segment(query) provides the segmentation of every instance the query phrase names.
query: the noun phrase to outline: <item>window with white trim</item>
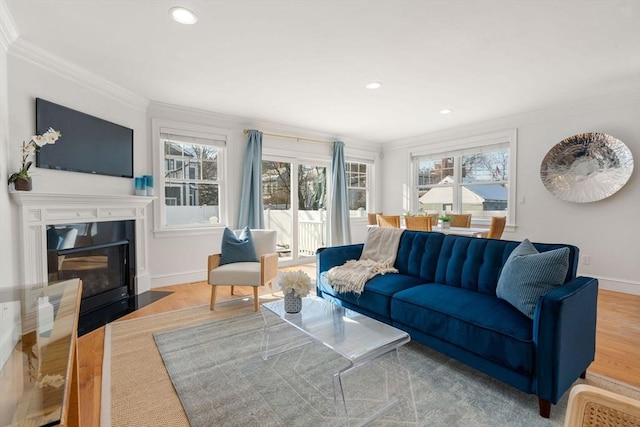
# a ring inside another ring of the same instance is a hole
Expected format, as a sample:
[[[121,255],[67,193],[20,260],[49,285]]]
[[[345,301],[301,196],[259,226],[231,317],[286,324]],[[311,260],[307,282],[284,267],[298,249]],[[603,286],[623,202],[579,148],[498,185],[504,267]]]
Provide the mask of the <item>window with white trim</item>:
[[[348,161],[344,164],[346,168],[347,186],[350,215],[352,217],[362,217],[368,212],[369,188],[371,169],[370,165],[364,162],[358,161]]]
[[[162,165],[159,179],[157,196],[161,199],[161,229],[172,229],[217,225],[224,222],[222,206],[223,206],[223,156],[226,143],[226,136],[207,132],[165,127],[161,126],[159,141],[160,160]]]
[[[511,157],[511,144],[506,142],[474,146],[470,146],[457,150],[449,150],[437,153],[416,155],[412,156],[414,172],[415,192],[414,201],[412,205],[417,213],[457,213],[472,214],[473,221],[478,223],[487,222],[494,216],[513,216],[513,193],[510,189],[511,184],[511,173],[515,163]]]

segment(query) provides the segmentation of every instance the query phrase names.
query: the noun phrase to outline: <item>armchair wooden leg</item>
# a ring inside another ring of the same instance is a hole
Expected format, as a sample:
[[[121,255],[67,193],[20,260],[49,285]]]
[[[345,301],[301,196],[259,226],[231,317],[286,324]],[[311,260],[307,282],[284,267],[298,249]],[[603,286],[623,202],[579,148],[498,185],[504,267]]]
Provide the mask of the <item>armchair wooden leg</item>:
[[[234,295],[234,286],[231,286],[231,295]]]
[[[211,286],[212,288],[211,295],[210,310],[213,311],[214,309],[216,298],[216,286]]]
[[[259,287],[255,286],[253,288],[254,306],[254,311],[258,311],[259,307],[259,303],[258,288]]]

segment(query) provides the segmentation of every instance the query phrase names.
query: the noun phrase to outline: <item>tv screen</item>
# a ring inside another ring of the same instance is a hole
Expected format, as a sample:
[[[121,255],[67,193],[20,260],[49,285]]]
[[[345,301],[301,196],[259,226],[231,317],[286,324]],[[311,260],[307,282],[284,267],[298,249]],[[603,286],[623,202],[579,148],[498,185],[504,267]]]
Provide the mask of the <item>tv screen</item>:
[[[36,97],[36,134],[41,135],[50,128],[60,131],[62,135],[55,144],[43,146],[36,154],[36,167],[43,168],[131,178],[133,177],[133,129],[128,128],[42,99]]]

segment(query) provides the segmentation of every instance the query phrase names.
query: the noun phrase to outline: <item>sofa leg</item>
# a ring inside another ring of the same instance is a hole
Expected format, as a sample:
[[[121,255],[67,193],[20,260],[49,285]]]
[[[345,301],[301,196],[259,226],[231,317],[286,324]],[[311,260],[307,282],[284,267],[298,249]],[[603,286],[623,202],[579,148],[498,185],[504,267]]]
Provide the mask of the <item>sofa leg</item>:
[[[580,376],[581,379],[586,379],[586,375],[587,371],[585,370]]]
[[[540,398],[539,399],[539,412],[541,417],[548,418],[550,417],[551,404],[550,401]]]

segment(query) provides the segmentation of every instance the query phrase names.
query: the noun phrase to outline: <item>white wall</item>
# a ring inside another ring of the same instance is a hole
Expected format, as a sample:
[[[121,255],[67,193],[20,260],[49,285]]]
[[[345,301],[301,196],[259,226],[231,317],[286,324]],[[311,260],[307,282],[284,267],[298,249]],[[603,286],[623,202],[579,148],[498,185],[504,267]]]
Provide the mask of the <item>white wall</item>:
[[[146,105],[133,106],[84,84],[82,80],[60,74],[35,64],[24,57],[10,51],[8,75],[9,81],[10,125],[10,138],[9,163],[12,170],[19,167],[21,152],[21,142],[35,133],[35,97],[40,98],[134,129],[134,176],[148,174],[151,166],[149,159],[146,128]],[[52,193],[77,193],[133,195],[134,191],[132,179],[36,168],[34,163],[29,173],[33,178],[33,191]],[[56,144],[64,144],[64,129],[59,129],[63,136]]]
[[[331,142],[335,136],[304,129],[299,129],[268,123],[256,122],[249,119],[235,117],[183,107],[153,102],[149,105],[148,114],[149,126],[154,119],[185,123],[216,128],[226,131],[228,138],[225,153],[225,160],[227,173],[224,188],[226,203],[221,209],[228,226],[232,228],[237,226],[242,182],[242,171],[248,136],[242,133],[244,129],[258,129],[264,132],[300,136],[328,141],[325,143],[299,141],[267,135],[263,135],[263,153],[294,158],[301,158],[324,161],[330,164],[331,158]],[[149,262],[152,281],[152,287],[206,280],[207,255],[219,251],[221,242],[222,228],[217,228],[204,233],[155,233],[150,229],[149,252]],[[345,140],[345,152],[347,156],[356,156],[360,158],[377,159],[381,148],[379,144],[355,140]],[[353,228],[366,230],[366,218],[364,223],[360,220],[354,220]],[[353,241],[363,241],[361,232]],[[152,209],[158,209],[160,201],[155,201]],[[149,128],[149,136],[154,132]]]
[[[11,206],[10,198],[7,185],[0,185],[0,270],[3,274],[0,274],[0,370],[4,365],[17,341],[17,324],[19,320],[19,304],[3,296],[3,291],[17,284],[15,280],[17,270],[19,249],[15,244],[17,240],[17,227],[13,227],[16,216]],[[5,35],[6,28],[3,27],[0,33],[0,163],[0,178],[4,181],[9,175],[7,164],[7,157],[10,143],[9,136],[9,114],[7,64],[7,53],[9,41]],[[5,5],[0,3],[0,12],[4,12]],[[0,22],[0,27],[5,23]]]
[[[408,153],[411,148],[473,135],[479,135],[509,128],[517,128],[517,201],[524,201],[516,206],[516,230],[504,234],[504,239],[519,240],[529,237],[532,241],[570,243],[579,247],[581,255],[589,255],[590,265],[580,264],[578,274],[600,278],[600,288],[640,294],[640,145],[640,97],[636,94],[621,94],[605,98],[589,100],[576,105],[499,120],[391,143],[385,147],[383,165],[383,212],[391,214],[401,214],[405,196],[408,192],[409,177],[391,172],[409,169]],[[601,201],[583,204],[568,203],[557,198],[546,190],[539,177],[540,164],[549,149],[565,138],[581,132],[603,132],[622,140],[631,150],[634,156],[635,168],[630,180],[618,193]]]

